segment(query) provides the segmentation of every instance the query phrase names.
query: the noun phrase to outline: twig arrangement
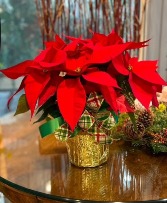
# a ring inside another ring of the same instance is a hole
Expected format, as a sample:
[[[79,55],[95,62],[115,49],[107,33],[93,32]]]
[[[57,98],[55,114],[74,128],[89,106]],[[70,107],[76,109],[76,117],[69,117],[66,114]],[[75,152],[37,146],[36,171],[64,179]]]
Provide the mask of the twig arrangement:
[[[82,36],[85,38],[90,37],[91,31],[107,34],[113,29],[121,36],[127,41],[139,41],[140,37],[140,32],[142,20],[142,16],[145,9],[140,13],[140,8],[141,4],[140,0],[134,1],[136,0],[84,0],[86,1],[78,0],[35,0],[38,18],[42,36],[43,42],[53,40],[55,33],[59,34],[62,38],[64,35],[77,36],[75,37]]]

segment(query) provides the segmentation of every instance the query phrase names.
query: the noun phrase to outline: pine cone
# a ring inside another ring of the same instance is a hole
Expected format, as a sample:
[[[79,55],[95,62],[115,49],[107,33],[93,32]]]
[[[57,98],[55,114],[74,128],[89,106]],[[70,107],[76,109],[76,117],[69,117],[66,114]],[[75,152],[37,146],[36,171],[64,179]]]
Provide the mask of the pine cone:
[[[138,119],[138,122],[142,123],[146,129],[147,128],[151,126],[152,124],[153,126],[153,116],[151,112],[146,110],[142,111],[139,113]]]
[[[143,137],[145,132],[145,128],[143,124],[139,122],[136,122],[136,130],[134,126],[131,122],[129,124],[128,122],[124,129],[124,132],[126,136],[130,139],[139,139]]]

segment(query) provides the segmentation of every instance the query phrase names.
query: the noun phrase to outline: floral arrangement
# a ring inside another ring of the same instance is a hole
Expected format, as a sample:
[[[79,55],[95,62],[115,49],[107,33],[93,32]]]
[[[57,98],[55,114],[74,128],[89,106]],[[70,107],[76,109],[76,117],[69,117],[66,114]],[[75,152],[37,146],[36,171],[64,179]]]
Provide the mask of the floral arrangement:
[[[148,109],[151,101],[154,106],[158,106],[158,102],[156,93],[161,92],[162,88],[166,83],[160,76],[157,71],[157,61],[139,61],[137,57],[130,57],[130,50],[142,48],[148,45],[148,41],[140,42],[124,42],[122,38],[113,31],[108,35],[97,33],[92,33],[92,37],[88,39],[77,38],[66,36],[70,43],[66,43],[57,34],[54,41],[45,42],[46,48],[39,53],[33,60],[28,60],[0,71],[9,78],[16,79],[20,77],[24,77],[19,88],[13,96],[9,99],[8,104],[9,105],[14,95],[23,89],[26,92],[20,97],[15,115],[31,110],[31,117],[40,112],[42,112],[41,116],[37,121],[47,120],[47,122],[41,126],[40,130],[43,137],[54,132],[59,139],[65,140],[69,137],[77,135],[79,131],[86,131],[91,135],[95,135],[97,141],[109,141],[110,133],[115,121],[117,122],[119,114],[127,112],[133,120],[134,116],[134,102],[137,98],[143,106]]]

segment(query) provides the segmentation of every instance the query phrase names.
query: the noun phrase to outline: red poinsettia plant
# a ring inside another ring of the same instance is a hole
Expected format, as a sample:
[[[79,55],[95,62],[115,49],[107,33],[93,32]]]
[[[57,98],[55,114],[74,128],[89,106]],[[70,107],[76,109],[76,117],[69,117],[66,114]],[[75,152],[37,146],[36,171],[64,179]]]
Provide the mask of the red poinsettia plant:
[[[123,112],[133,112],[133,101],[137,98],[145,108],[149,108],[150,102],[157,107],[158,103],[156,93],[161,92],[162,88],[166,83],[160,76],[157,71],[157,61],[139,61],[137,57],[131,57],[129,50],[134,49],[138,49],[147,46],[148,41],[140,42],[124,42],[122,38],[113,31],[108,35],[97,33],[93,33],[90,39],[67,37],[70,42],[68,44],[57,35],[55,37],[55,41],[45,42],[46,48],[40,52],[38,56],[32,60],[28,60],[3,70],[0,71],[11,79],[16,79],[20,77],[24,77],[18,90],[9,100],[8,104],[9,104],[14,95],[23,89],[24,89],[25,93],[19,101],[18,106],[22,105],[19,111],[17,108],[16,114],[25,112],[30,109],[32,116],[41,110],[44,112],[39,120],[45,119],[48,115],[48,114],[55,118],[61,116],[68,125],[72,132],[74,131],[81,116],[85,109],[88,95],[92,92],[96,92],[103,96],[107,110],[111,111],[118,115]]]

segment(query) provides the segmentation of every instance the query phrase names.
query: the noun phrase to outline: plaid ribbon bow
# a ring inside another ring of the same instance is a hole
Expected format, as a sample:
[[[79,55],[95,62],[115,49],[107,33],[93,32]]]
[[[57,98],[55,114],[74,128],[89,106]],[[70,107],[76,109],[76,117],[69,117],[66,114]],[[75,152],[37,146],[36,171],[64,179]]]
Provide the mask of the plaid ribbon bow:
[[[75,131],[73,133],[69,128],[69,126],[65,123],[58,128],[54,133],[56,137],[57,138],[62,141],[64,141],[73,136],[77,135],[79,131],[86,131],[90,136],[94,136],[96,142],[103,143],[101,144],[111,143],[112,141],[110,134],[111,128],[115,125],[115,121],[113,117],[109,111],[99,111],[104,100],[103,96],[96,93],[97,92],[92,92],[89,96],[87,100],[87,102],[85,110],[80,119],[78,123]]]

